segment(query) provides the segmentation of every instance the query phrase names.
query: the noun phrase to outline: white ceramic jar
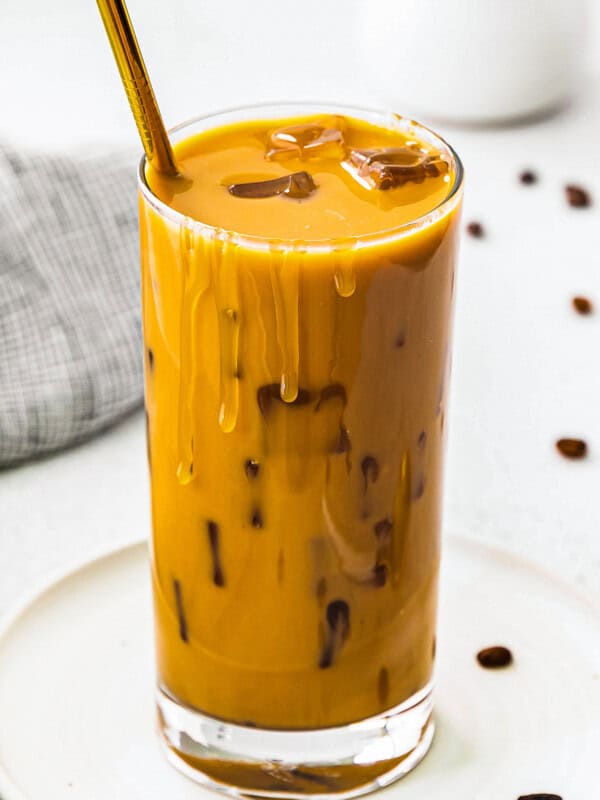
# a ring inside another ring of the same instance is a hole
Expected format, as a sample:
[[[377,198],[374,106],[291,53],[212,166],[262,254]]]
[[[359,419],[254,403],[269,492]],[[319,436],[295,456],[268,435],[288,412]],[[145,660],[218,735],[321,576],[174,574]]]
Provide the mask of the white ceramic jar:
[[[357,38],[360,44],[362,70],[380,100],[399,108],[434,117],[465,122],[488,122],[508,120],[538,114],[558,106],[570,95],[579,77],[586,26],[586,0],[359,0]]]

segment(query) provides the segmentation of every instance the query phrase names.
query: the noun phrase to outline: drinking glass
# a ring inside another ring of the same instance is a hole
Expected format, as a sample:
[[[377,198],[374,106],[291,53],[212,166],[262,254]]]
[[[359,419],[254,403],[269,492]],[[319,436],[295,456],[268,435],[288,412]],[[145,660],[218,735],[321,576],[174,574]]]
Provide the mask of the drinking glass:
[[[157,698],[160,731],[169,761],[195,780],[222,791],[277,797],[354,796],[387,784],[411,770],[427,752],[432,738],[432,673],[435,655],[443,452],[456,258],[463,171],[456,153],[432,131],[398,115],[322,104],[292,104],[241,108],[195,119],[172,130],[173,143],[230,123],[338,113],[412,135],[437,149],[450,166],[447,197],[434,210],[400,227],[334,240],[276,241],[213,227],[180,214],[152,193],[142,159],[139,176],[143,317],[146,354],[146,403],[153,528],[152,559],[158,679]]]

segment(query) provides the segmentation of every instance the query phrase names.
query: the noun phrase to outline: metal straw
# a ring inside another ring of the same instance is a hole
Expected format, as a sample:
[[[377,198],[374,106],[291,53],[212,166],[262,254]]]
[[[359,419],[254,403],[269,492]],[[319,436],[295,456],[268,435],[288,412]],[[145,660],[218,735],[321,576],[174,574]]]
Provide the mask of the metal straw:
[[[179,172],[142,55],[124,0],[96,0],[98,5],[129,102],[148,161],[158,172],[176,177]]]

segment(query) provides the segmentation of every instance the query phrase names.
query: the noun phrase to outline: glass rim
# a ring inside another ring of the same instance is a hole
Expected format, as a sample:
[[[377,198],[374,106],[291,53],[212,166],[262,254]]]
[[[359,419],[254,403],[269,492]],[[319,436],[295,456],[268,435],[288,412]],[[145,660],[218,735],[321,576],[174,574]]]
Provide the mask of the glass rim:
[[[290,116],[302,114],[303,109],[306,114],[344,114],[362,121],[386,122],[405,123],[417,132],[425,134],[425,141],[438,145],[450,155],[454,169],[454,183],[449,187],[448,194],[435,207],[413,220],[382,230],[354,236],[344,236],[344,241],[351,241],[358,247],[388,242],[412,234],[416,231],[427,227],[451,212],[459,202],[463,187],[464,169],[461,159],[451,145],[437,133],[419,122],[390,111],[322,101],[272,101],[235,106],[195,116],[177,124],[168,130],[169,138],[213,119],[217,128],[219,118],[238,113],[256,111],[258,120],[260,111],[290,110]],[[232,243],[245,245],[255,249],[272,249],[273,245],[295,247],[301,246],[304,251],[328,251],[339,241],[340,237],[313,239],[283,238],[240,233],[203,222],[174,209],[156,195],[146,179],[147,156],[143,154],[138,164],[137,179],[138,188],[145,200],[164,218],[180,227],[186,227],[207,237],[227,236]]]

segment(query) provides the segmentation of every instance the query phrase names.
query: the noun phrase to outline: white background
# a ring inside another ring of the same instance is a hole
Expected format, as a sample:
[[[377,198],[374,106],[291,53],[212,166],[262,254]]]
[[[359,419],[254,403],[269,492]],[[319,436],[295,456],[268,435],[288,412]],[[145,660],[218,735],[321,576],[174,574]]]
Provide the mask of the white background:
[[[435,124],[463,156],[467,169],[466,219],[480,218],[489,233],[485,239],[463,241],[459,280],[447,474],[446,529],[499,544],[534,561],[600,602],[600,155],[600,44],[598,7],[593,5],[586,76],[577,87],[573,101],[563,113],[527,126],[468,129]],[[313,98],[403,108],[401,82],[385,76],[375,84],[363,79],[354,39],[353,10],[357,0],[305,0],[301,3],[231,0],[130,0],[129,4],[168,125],[195,114],[235,104],[276,99]],[[143,419],[139,413],[95,441],[42,462],[0,473],[0,612],[54,571],[149,532]],[[136,134],[93,0],[0,0],[0,137],[24,145],[63,148],[122,143],[137,151]],[[583,463],[566,462],[553,451],[555,438],[582,435],[590,443],[590,457]],[[583,183],[597,199],[593,209],[578,211],[565,206],[562,187],[568,181]],[[577,317],[570,308],[570,297],[579,292],[597,301],[598,313],[590,318]],[[523,188],[516,179],[525,165],[539,170],[540,185]]]

